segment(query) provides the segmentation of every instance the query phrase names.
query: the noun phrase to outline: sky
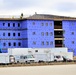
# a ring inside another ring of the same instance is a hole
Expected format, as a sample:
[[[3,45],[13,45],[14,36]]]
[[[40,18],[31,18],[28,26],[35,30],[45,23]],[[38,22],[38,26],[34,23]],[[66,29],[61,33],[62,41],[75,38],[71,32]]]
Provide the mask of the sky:
[[[31,15],[35,14],[36,11],[37,13],[38,14],[47,14],[58,15],[67,16],[76,17],[76,0],[0,0],[0,15],[20,15],[22,13],[25,15]]]

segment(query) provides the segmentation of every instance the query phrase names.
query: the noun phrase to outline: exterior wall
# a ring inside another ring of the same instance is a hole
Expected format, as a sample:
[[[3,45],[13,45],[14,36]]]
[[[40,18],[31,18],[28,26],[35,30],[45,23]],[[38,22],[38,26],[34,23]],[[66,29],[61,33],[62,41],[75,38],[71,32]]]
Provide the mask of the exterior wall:
[[[74,56],[76,56],[76,21],[63,21],[63,26],[64,34],[63,34],[65,39],[64,42],[66,48],[67,46],[68,50],[68,51],[73,52],[74,52]]]
[[[28,34],[28,48],[53,48],[54,46],[54,23],[51,19],[51,21],[45,20],[28,20],[27,23],[28,32],[27,30]]]
[[[24,40],[22,40],[22,48],[28,48],[28,38],[27,29],[28,31],[27,26],[27,21],[25,19],[23,22],[22,20],[21,26],[23,30],[22,31],[22,38],[24,38]]]
[[[0,45],[2,46],[0,46],[2,50],[0,50],[4,53],[7,52],[7,48],[23,48],[27,47],[27,35],[26,37],[27,33],[25,25],[26,27],[26,22],[24,25],[24,22],[18,21],[0,21]],[[8,25],[8,23],[9,23],[9,24]],[[13,23],[14,23],[14,24],[13,25]],[[22,24],[23,24],[23,25],[22,26]],[[9,43],[10,43],[10,44],[9,45]],[[15,43],[15,44],[14,45],[14,43]],[[24,46],[24,44],[25,44],[25,45]]]
[[[4,53],[7,52],[7,48],[53,48],[55,47],[54,34],[54,21],[52,20],[23,20],[19,21],[17,20],[13,21],[9,20],[11,21],[5,20],[7,21],[1,21],[0,19],[0,48],[3,50],[0,50]],[[76,56],[76,40],[75,42],[76,38],[76,21],[63,20],[62,23],[62,27],[64,31],[63,37],[64,35],[64,40],[63,42],[65,46],[66,47],[67,47],[69,52],[74,52],[74,56]],[[10,26],[7,24],[10,23]],[[9,33],[10,35],[10,36],[8,35]],[[13,35],[14,33],[15,35],[15,36]],[[15,25],[12,24],[14,23]],[[17,34],[19,33],[20,35]],[[10,43],[11,45],[8,44]],[[15,46],[14,44],[15,42]],[[20,42],[20,46],[19,44]],[[19,24],[21,25],[18,25]]]

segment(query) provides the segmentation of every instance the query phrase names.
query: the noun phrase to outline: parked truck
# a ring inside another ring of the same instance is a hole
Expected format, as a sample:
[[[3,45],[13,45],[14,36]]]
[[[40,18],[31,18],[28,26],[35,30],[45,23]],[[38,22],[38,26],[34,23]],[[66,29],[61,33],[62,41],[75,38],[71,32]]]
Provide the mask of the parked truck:
[[[0,54],[0,64],[5,64],[18,63],[31,63],[35,62],[35,57],[32,55],[15,55],[3,54],[4,53]]]
[[[0,53],[0,63],[25,63],[30,62],[28,63],[33,62],[42,62],[40,61],[45,62],[58,61],[63,61],[63,58],[66,58],[68,60],[73,60],[73,52],[68,52],[68,49],[66,48],[8,48],[8,53]]]
[[[49,53],[50,54],[46,54],[45,53],[41,54],[34,54],[35,60],[35,62],[49,62],[54,61],[54,55]]]
[[[32,55],[13,55],[14,59],[15,57],[15,62],[13,63],[31,63],[35,62],[35,57]]]

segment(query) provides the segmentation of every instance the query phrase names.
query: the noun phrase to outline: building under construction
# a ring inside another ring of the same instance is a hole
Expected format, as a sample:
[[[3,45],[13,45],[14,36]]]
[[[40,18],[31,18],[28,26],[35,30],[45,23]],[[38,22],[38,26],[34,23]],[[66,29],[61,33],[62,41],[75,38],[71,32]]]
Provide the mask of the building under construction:
[[[0,46],[1,50],[0,52],[5,53],[8,51],[8,48],[47,48],[64,47],[68,48],[69,53],[70,52],[73,52],[75,57],[76,55],[76,18],[71,17],[59,16],[54,15],[40,14],[35,14],[26,18],[21,18],[23,17],[17,18],[0,18]]]

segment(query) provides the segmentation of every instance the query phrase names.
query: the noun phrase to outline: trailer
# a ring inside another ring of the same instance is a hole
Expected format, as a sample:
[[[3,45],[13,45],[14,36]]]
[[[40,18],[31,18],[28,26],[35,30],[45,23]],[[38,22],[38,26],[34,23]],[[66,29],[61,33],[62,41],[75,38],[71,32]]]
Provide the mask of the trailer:
[[[35,62],[49,62],[54,61],[54,55],[49,53],[50,54],[44,54],[46,53],[42,54],[34,54],[35,60]]]
[[[0,64],[5,64],[14,63],[14,61],[15,61],[13,57],[7,53],[0,53]]]
[[[37,62],[42,62],[40,61],[45,62],[58,61],[63,61],[63,58],[66,58],[68,60],[73,60],[73,52],[68,52],[68,49],[66,48],[8,48],[8,53],[3,53],[5,54],[1,53],[0,54],[0,63],[17,63],[20,62],[18,63],[32,62],[30,61]],[[27,57],[30,56],[34,56],[30,58]]]
[[[5,54],[0,54],[0,64],[8,64],[10,62],[9,59],[9,55]]]
[[[15,55],[23,55],[27,54],[25,55],[30,54],[41,54],[54,53],[64,52],[68,52],[68,49],[66,48],[8,48],[8,54]]]
[[[67,48],[10,48],[8,49],[9,54],[10,54],[14,56],[16,55],[16,56],[20,56],[20,55],[31,55],[32,54],[35,57],[35,62],[41,62],[42,61],[42,62],[51,62],[51,61],[63,61],[62,55],[64,56],[63,54],[65,53],[67,54],[68,53],[68,49]],[[15,61],[17,61],[16,57],[15,57]],[[57,58],[57,57],[60,57],[60,58]],[[21,60],[21,59],[18,59]],[[62,54],[62,53],[64,53]],[[72,56],[71,57],[72,57]],[[20,62],[20,61],[19,62]]]
[[[30,48],[8,48],[8,54],[11,55],[28,55],[29,54],[28,49]]]
[[[28,63],[33,62],[45,62],[58,61],[63,61],[64,58],[66,58],[66,60],[73,60],[73,52],[68,52],[68,49],[66,48],[8,48],[8,53],[0,53],[0,64],[4,63],[2,64],[16,63],[23,63],[30,62]]]

